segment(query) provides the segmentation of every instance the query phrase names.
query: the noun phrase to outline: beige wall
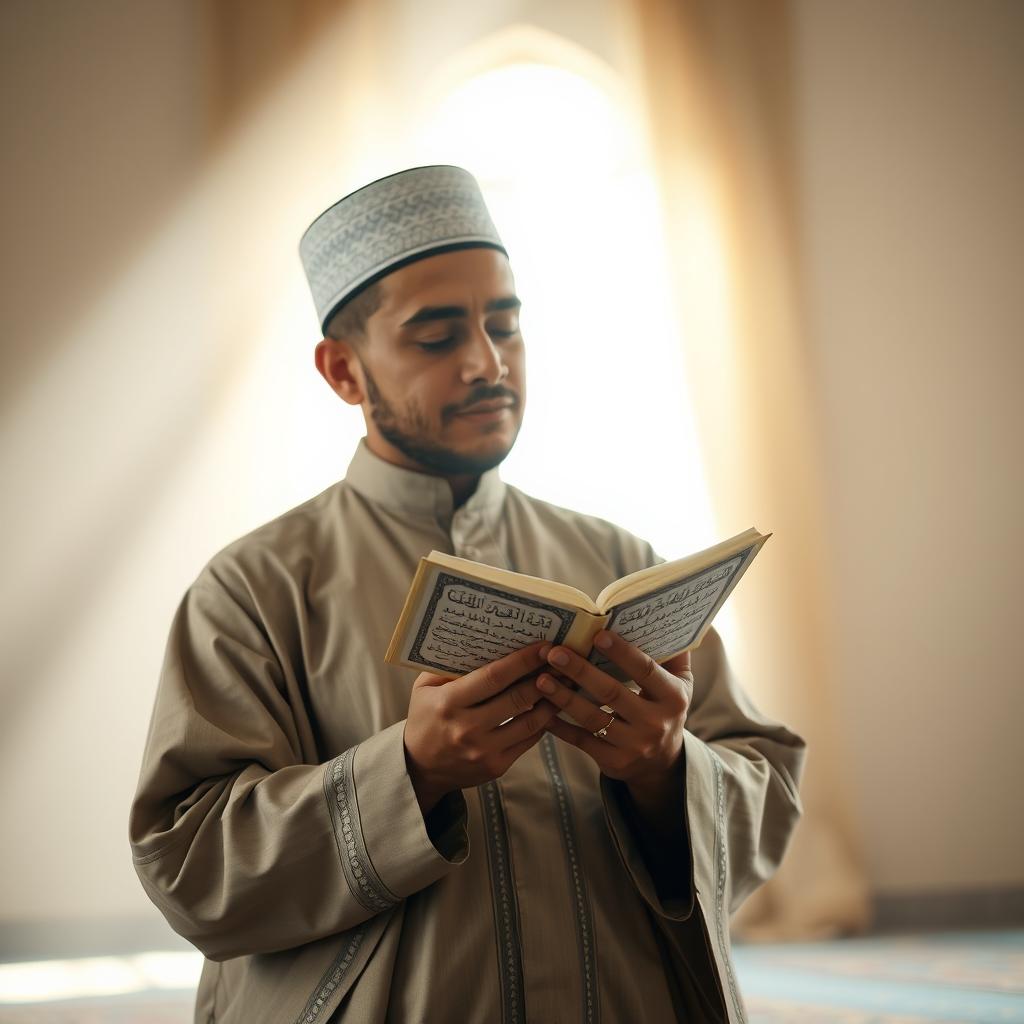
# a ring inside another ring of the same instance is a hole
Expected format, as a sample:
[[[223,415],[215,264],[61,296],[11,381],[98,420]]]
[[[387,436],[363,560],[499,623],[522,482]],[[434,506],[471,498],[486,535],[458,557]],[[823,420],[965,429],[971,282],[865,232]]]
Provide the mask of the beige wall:
[[[829,462],[841,659],[837,669],[843,734],[871,882],[882,891],[1024,883],[1024,823],[1019,735],[1024,722],[1024,671],[1017,645],[1021,618],[1019,529],[1024,497],[1024,417],[1020,395],[1024,367],[1024,5],[1011,0],[871,0],[852,3],[801,0],[797,8],[797,129],[808,339],[820,386],[821,426]]]
[[[209,387],[204,339],[203,220],[183,206],[201,157],[203,96],[201,34],[193,4],[111,0],[93,5],[41,0],[13,0],[0,5],[0,93],[3,97],[3,302],[5,326],[0,377],[0,478],[3,482],[2,675],[0,679],[0,817],[3,821],[0,920],[140,914],[148,909],[129,862],[125,815],[134,782],[167,625],[186,567],[200,552],[170,550],[176,531],[162,530],[181,452],[191,447]]]
[[[249,502],[238,463],[252,437],[242,424],[227,441],[216,434],[224,389],[233,379],[211,303],[220,285],[211,272],[210,211],[196,195],[204,118],[203,35],[194,4],[12,0],[2,5],[5,265],[0,465],[4,486],[3,676],[0,680],[0,813],[5,821],[0,921],[154,914],[129,865],[125,823],[166,631],[177,596],[216,546],[302,495],[266,486]],[[800,205],[811,353],[820,384],[821,428],[831,463],[837,605],[844,658],[837,670],[849,767],[871,879],[880,890],[1024,883],[1018,770],[1008,752],[1024,710],[1013,628],[1020,602],[1011,588],[1014,525],[1022,495],[1020,437],[1022,211],[1021,4],[990,2],[804,0],[796,5]],[[564,4],[543,26],[565,31],[588,5]],[[591,19],[581,41],[599,50],[608,19]]]

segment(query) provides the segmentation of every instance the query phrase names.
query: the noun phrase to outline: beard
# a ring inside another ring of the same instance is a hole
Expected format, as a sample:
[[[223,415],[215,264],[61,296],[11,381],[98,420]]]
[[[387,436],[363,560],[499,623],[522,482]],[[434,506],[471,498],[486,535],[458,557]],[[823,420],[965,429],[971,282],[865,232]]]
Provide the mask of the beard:
[[[361,362],[365,378],[371,417],[382,437],[403,454],[429,472],[442,476],[477,476],[499,465],[511,450],[512,444],[484,455],[471,455],[458,452],[431,438],[431,426],[423,410],[411,402],[400,414],[384,396],[366,365]],[[446,424],[462,409],[482,401],[498,399],[510,399],[515,403],[513,409],[518,411],[520,403],[519,395],[500,384],[492,386],[482,385],[475,388],[463,403],[441,407],[440,425]]]

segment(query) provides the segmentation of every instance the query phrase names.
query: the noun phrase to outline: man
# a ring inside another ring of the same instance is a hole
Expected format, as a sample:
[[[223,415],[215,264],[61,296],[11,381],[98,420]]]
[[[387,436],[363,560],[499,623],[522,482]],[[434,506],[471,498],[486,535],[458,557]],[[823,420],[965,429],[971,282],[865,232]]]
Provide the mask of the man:
[[[640,688],[635,693],[563,648],[535,644],[454,680],[386,665],[382,658],[419,558],[434,548],[597,592],[611,580],[657,561],[651,547],[610,524],[535,500],[501,482],[496,468],[514,444],[525,406],[524,355],[513,276],[474,179],[460,168],[427,166],[382,179],[339,201],[312,224],[300,248],[325,335],[316,348],[316,367],[338,396],[363,410],[367,431],[343,481],[218,553],[188,590],[173,624],[130,823],[133,860],[145,889],[173,927],[206,954],[195,1020],[225,1022],[738,1021],[744,1015],[729,951],[728,913],[776,867],[796,819],[803,741],[755,712],[731,678],[717,634],[662,667],[612,634],[600,637],[608,655]]]

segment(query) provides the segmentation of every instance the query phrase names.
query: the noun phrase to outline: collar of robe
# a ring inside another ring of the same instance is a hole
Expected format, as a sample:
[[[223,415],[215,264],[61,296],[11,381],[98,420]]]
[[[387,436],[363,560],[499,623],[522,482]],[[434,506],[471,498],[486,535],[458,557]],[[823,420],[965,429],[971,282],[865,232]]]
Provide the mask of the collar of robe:
[[[369,449],[364,436],[360,441],[348,468],[345,479],[347,484],[370,500],[392,510],[412,517],[433,519],[446,528],[450,527],[454,513],[452,491],[446,479],[396,466],[383,460]],[[495,467],[481,475],[477,488],[460,509],[461,514],[479,513],[499,508],[504,499],[506,486],[499,476],[499,468]]]

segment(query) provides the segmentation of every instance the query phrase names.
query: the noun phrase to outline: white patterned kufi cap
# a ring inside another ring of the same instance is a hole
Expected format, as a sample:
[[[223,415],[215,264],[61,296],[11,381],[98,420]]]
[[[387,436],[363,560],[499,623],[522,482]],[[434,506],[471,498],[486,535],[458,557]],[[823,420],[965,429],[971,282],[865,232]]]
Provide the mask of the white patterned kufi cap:
[[[299,251],[323,331],[340,306],[364,288],[403,265],[445,251],[480,246],[506,251],[489,215],[478,184],[469,172],[456,166],[438,165],[408,169],[373,182],[339,200],[313,221],[300,240]]]

